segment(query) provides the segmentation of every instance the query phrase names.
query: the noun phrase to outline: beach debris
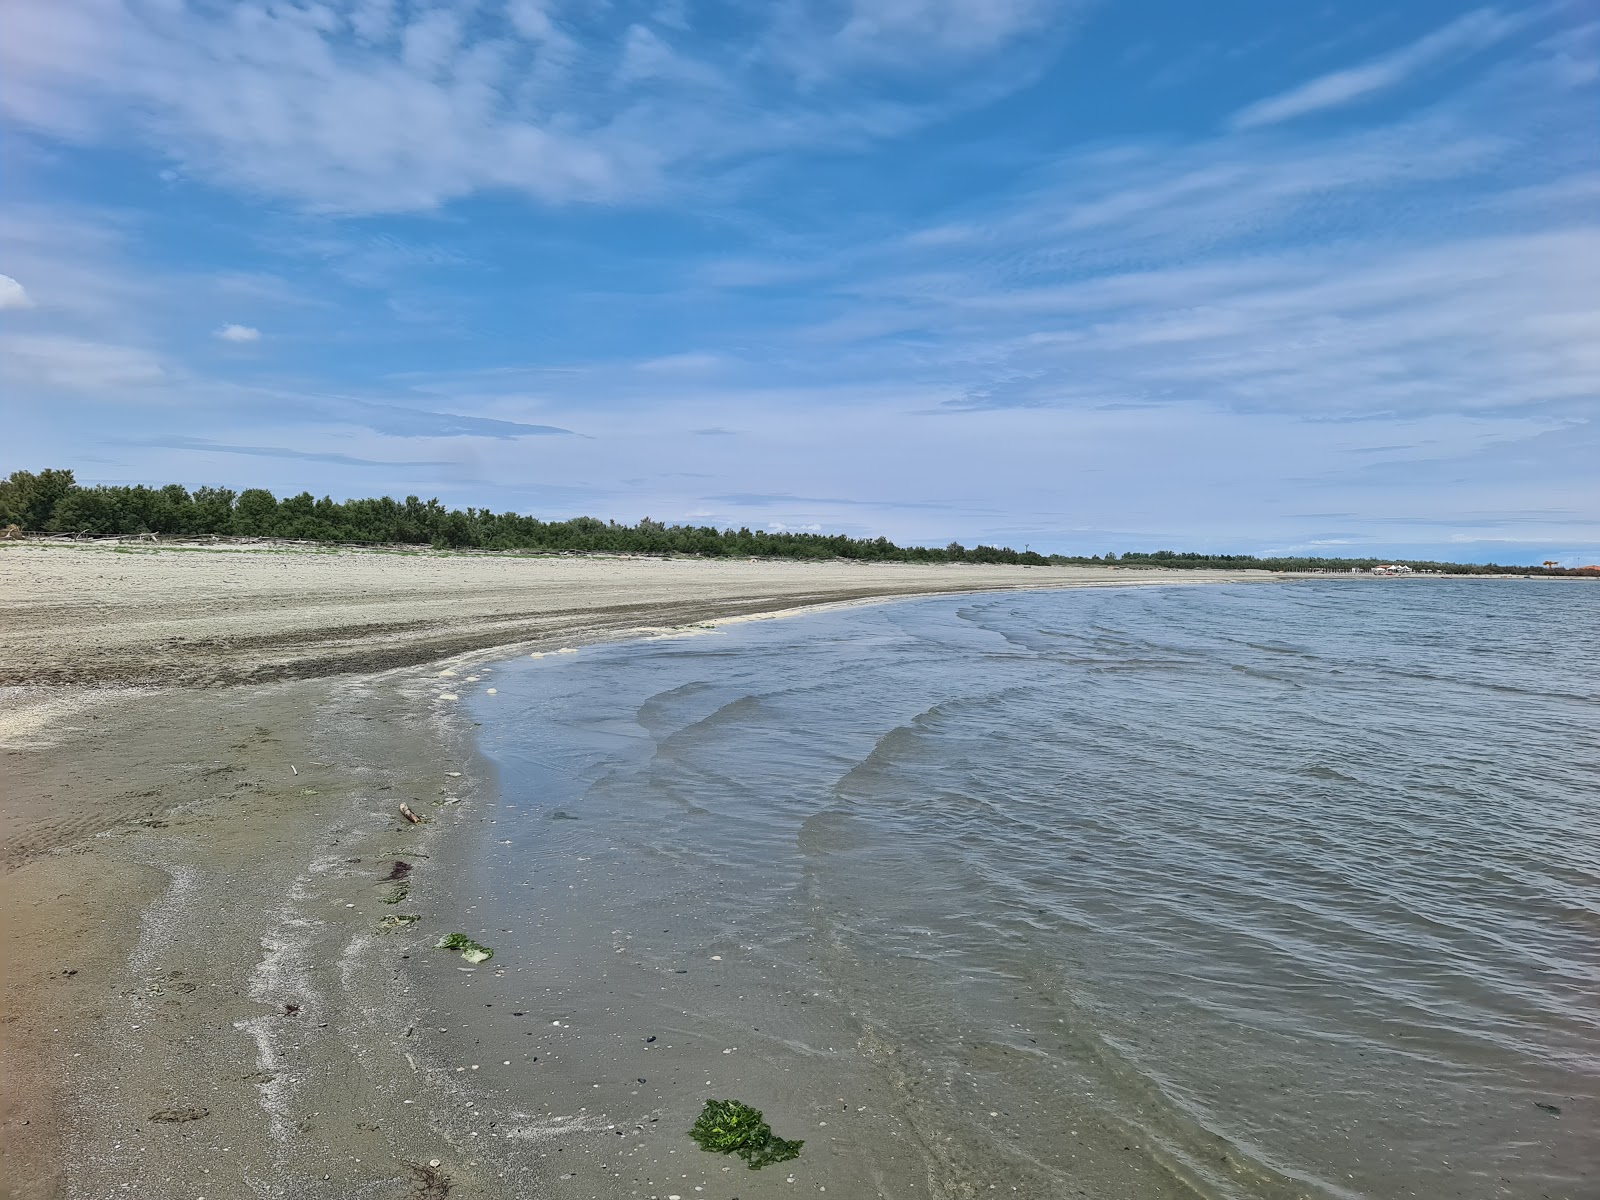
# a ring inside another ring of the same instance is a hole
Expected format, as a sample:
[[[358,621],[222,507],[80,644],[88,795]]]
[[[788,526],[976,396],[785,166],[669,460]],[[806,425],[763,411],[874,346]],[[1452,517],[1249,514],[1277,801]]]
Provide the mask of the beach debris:
[[[577,820],[580,819],[560,809],[556,809],[551,812],[550,819],[555,820]]]
[[[776,1136],[760,1111],[737,1100],[709,1100],[688,1135],[705,1151],[726,1154],[735,1154],[744,1159],[751,1170],[797,1158],[804,1143],[800,1140],[786,1140]]]
[[[294,764],[290,764],[292,774],[296,776],[298,775],[298,771],[296,766]]]
[[[185,1123],[201,1119],[209,1115],[210,1109],[196,1106],[165,1109],[152,1113],[149,1119],[154,1122],[163,1123]]]
[[[457,771],[450,771],[445,773],[447,777],[454,778],[460,778],[463,772]]]
[[[409,822],[414,824],[423,822],[423,818],[416,814],[406,803],[402,802],[399,806],[399,814]]]
[[[407,898],[409,894],[409,885],[402,882],[397,884],[384,896],[380,898],[381,902],[387,904],[398,904]]]
[[[1536,1107],[1541,1110],[1552,1115],[1560,1116],[1562,1112],[1561,1108],[1556,1105],[1543,1102],[1534,1102]]]
[[[408,861],[396,859],[389,873],[385,878],[385,881],[395,881],[407,879],[412,870],[412,864]]]
[[[416,1182],[416,1188],[410,1194],[409,1200],[442,1200],[449,1195],[451,1188],[451,1180],[439,1170],[440,1160],[432,1159],[427,1163],[406,1163]]]
[[[485,962],[493,957],[493,950],[479,943],[465,934],[457,932],[446,935],[435,944],[435,948],[458,951],[464,960],[475,965]]]

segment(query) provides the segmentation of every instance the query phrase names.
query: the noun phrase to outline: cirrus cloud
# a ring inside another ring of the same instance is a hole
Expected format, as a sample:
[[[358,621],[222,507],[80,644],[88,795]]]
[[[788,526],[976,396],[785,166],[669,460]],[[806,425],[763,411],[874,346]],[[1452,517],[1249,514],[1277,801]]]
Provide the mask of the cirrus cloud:
[[[1475,10],[1404,47],[1357,66],[1326,74],[1278,95],[1251,104],[1234,115],[1234,128],[1245,129],[1276,124],[1332,108],[1345,106],[1404,83],[1428,67],[1484,49],[1514,32],[1523,22],[1487,8]]]
[[[451,0],[407,12],[385,0],[211,6],[131,0],[16,0],[0,50],[0,111],[25,130],[93,144],[128,133],[174,161],[175,173],[291,200],[311,209],[360,213],[426,210],[481,191],[515,191],[552,203],[629,200],[653,195],[717,166],[787,148],[879,140],[962,106],[961,72],[993,62],[996,52],[1080,0],[855,0],[843,14],[830,5],[776,5],[731,37],[715,13],[691,27],[688,15],[645,0],[599,6],[561,0]],[[867,78],[888,56],[924,86],[919,94],[884,98]],[[1022,81],[1016,69],[994,75],[968,99],[981,99]]]

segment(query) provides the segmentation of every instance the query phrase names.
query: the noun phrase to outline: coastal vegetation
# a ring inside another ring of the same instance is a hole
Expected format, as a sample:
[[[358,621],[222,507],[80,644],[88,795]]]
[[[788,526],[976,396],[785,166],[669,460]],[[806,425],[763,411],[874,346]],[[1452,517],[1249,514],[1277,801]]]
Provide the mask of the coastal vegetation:
[[[646,517],[633,526],[586,516],[554,521],[482,508],[449,509],[435,499],[379,497],[339,501],[306,493],[280,498],[263,488],[114,485],[79,486],[70,469],[36,471],[17,470],[0,482],[0,528],[78,536],[245,537],[284,539],[331,544],[425,546],[441,550],[516,551],[542,553],[607,553],[942,563],[961,562],[1033,565],[1111,565],[1140,568],[1294,571],[1366,569],[1388,562],[1445,574],[1500,573],[1564,575],[1578,573],[1561,568],[1385,559],[1193,553],[1167,550],[1079,555],[1049,554],[987,545],[901,546],[884,537],[856,538],[840,534],[665,524]]]

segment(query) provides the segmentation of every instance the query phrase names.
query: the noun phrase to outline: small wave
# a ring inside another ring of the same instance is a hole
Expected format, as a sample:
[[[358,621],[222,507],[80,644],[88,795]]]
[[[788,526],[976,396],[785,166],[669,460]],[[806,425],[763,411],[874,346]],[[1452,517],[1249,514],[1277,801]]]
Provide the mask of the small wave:
[[[1340,771],[1335,768],[1321,764],[1306,764],[1294,769],[1297,773],[1310,778],[1353,783],[1360,782],[1356,777]]]

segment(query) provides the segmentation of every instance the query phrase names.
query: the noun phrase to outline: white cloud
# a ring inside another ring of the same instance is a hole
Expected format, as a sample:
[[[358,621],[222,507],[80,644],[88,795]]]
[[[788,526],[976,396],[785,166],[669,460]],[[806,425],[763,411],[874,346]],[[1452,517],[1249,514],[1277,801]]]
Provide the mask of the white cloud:
[[[222,326],[214,332],[214,336],[220,340],[241,344],[258,342],[261,337],[260,331],[255,328],[239,324],[230,323]]]
[[[843,32],[787,5],[771,6],[767,27],[742,38],[667,36],[618,12],[593,12],[556,0],[453,0],[409,10],[385,0],[335,0],[334,4],[207,7],[120,0],[16,0],[0,48],[0,112],[25,128],[76,141],[108,140],[130,132],[175,161],[183,175],[291,199],[318,210],[376,212],[427,209],[480,190],[513,189],[550,202],[632,200],[696,178],[709,167],[786,147],[882,137],[962,104],[958,67],[982,68],[998,48],[1071,0],[856,0]],[[931,83],[936,100],[920,106],[874,98],[862,89],[863,74],[881,66],[860,51],[866,44],[894,52]],[[1000,87],[1016,86],[1015,70],[993,74]],[[920,53],[929,46],[939,50],[937,64]]]
[[[13,309],[24,309],[33,307],[34,303],[22,285],[16,279],[0,273],[0,310]]]
[[[1486,8],[1475,10],[1407,46],[1359,66],[1327,74],[1281,94],[1258,101],[1239,111],[1233,119],[1234,128],[1245,129],[1271,125],[1350,103],[1400,85],[1429,66],[1484,49],[1514,32],[1523,22]]]

